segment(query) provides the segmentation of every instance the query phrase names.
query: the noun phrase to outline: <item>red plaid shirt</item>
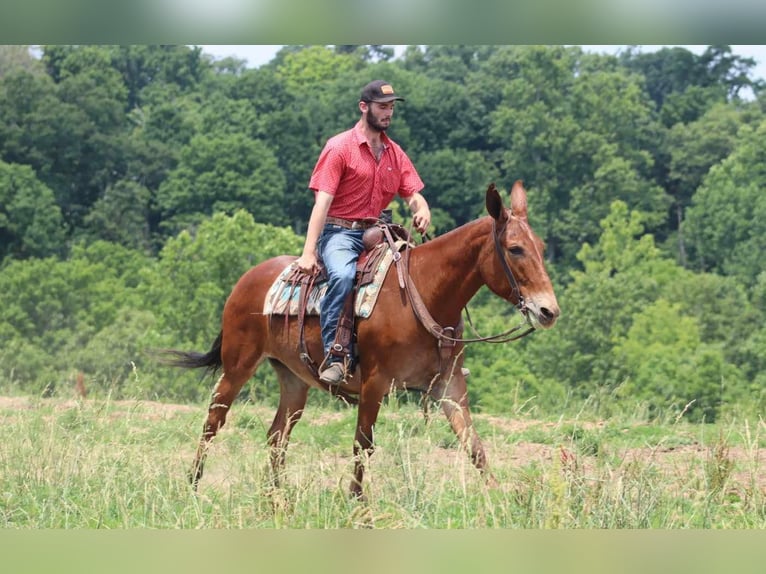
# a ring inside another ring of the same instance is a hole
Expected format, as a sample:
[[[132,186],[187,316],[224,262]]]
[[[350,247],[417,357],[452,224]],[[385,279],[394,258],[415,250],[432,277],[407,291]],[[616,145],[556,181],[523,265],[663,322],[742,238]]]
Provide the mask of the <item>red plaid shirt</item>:
[[[315,192],[320,190],[335,196],[327,215],[349,219],[376,218],[390,203],[397,194],[403,199],[423,190],[424,185],[409,158],[399,145],[382,132],[381,139],[385,146],[378,163],[366,140],[361,121],[356,126],[329,139],[319,157],[308,187]]]

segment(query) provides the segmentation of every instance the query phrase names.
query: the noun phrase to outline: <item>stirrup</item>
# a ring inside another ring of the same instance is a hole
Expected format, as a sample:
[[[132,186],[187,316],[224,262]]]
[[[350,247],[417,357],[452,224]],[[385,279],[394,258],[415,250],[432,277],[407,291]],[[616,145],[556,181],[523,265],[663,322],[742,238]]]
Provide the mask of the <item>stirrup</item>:
[[[346,370],[341,362],[334,362],[319,372],[319,380],[330,385],[339,385],[345,381],[346,377]]]

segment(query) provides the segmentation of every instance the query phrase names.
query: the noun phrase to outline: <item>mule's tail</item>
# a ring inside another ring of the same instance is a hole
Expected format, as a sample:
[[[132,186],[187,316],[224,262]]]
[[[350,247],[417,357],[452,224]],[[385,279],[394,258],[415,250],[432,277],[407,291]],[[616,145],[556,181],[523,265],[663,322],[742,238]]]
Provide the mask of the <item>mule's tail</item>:
[[[169,349],[160,351],[161,360],[164,364],[184,368],[205,368],[209,374],[215,375],[222,365],[221,349],[222,347],[222,330],[218,335],[207,353],[191,352]]]

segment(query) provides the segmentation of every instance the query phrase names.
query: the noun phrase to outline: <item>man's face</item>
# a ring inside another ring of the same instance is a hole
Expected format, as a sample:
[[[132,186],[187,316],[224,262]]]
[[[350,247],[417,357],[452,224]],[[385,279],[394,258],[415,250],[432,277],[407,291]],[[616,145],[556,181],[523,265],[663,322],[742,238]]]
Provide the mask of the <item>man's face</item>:
[[[395,104],[393,101],[385,103],[371,102],[367,103],[367,111],[365,115],[368,126],[376,131],[383,132],[390,126],[391,118],[394,111]]]

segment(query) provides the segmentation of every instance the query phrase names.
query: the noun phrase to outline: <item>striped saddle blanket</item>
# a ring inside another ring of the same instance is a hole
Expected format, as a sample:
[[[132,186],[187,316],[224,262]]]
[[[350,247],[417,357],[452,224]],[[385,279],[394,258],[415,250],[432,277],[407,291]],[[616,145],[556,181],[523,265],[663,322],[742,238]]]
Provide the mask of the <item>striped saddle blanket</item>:
[[[370,273],[365,274],[368,278],[363,285],[357,285],[354,309],[356,317],[367,318],[372,314],[381,287],[393,260],[393,253],[387,244],[381,243],[360,259],[358,270],[369,262],[373,262],[374,266]],[[295,274],[293,268],[290,264],[281,272],[268,291],[264,306],[264,315],[297,315],[300,307],[300,294],[302,286],[289,279]],[[306,305],[306,315],[319,315],[321,308],[321,302],[328,286],[326,280],[317,280],[308,295]],[[377,254],[377,250],[385,250]]]

